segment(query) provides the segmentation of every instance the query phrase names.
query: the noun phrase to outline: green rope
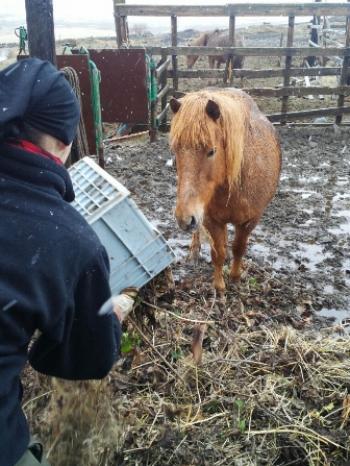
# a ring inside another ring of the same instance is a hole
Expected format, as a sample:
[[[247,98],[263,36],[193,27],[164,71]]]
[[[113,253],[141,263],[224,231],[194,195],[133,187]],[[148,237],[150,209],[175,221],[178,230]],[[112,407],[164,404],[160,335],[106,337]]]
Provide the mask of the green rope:
[[[147,80],[148,94],[148,98],[149,102],[153,102],[157,100],[158,88],[158,84],[156,76],[154,72],[152,73],[156,68],[156,64],[152,57],[148,55],[146,55],[147,71]]]
[[[91,79],[92,97],[92,102],[94,121],[95,130],[96,144],[97,148],[103,147],[103,133],[102,116],[101,107],[100,92],[101,74],[96,65],[93,61],[89,59],[89,66]]]
[[[27,31],[25,27],[23,26],[21,26],[15,29],[15,34],[19,39],[19,55],[24,54],[26,54],[26,42],[28,39]]]

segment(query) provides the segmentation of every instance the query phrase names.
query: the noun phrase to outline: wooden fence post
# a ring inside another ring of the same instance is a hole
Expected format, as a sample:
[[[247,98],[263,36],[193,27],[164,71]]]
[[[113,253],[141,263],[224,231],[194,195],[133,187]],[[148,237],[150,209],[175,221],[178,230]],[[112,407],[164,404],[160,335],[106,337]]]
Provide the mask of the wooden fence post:
[[[171,46],[176,47],[178,43],[177,32],[177,16],[172,14],[171,19]],[[178,90],[178,75],[177,77],[178,64],[177,55],[172,55],[172,59],[173,79],[173,88],[175,91]]]
[[[287,47],[292,47],[293,45],[294,34],[295,16],[288,16],[288,28],[287,43]],[[284,87],[288,87],[290,83],[290,70],[292,63],[292,55],[286,55],[285,62],[284,86]],[[287,113],[288,109],[288,96],[284,96],[282,99],[282,103],[281,112],[283,114]],[[285,119],[280,122],[285,124],[286,120]]]
[[[283,31],[280,35],[280,45],[279,45],[281,49],[283,46],[284,35]],[[281,57],[278,57],[277,62],[277,66],[280,67],[281,67]]]
[[[228,77],[231,87],[233,84],[234,76],[233,72],[234,66],[234,54],[231,54],[228,59],[226,63],[225,77],[224,78],[225,83],[227,83]],[[230,15],[229,20],[229,45],[233,47],[235,47],[235,16]],[[231,71],[230,69],[231,66]]]
[[[346,34],[345,45],[347,52],[343,59],[343,63],[340,80],[340,85],[346,85],[348,81],[349,77],[348,76],[350,56],[348,54],[350,51],[349,47],[350,45],[350,16],[346,16]],[[342,93],[338,96],[338,100],[337,107],[344,107],[345,97]],[[335,122],[338,126],[342,121],[342,114],[336,116]]]
[[[53,8],[53,4],[52,0],[25,0],[28,38],[29,53],[31,57],[35,57],[49,61],[56,66],[56,53],[54,27]]]
[[[121,16],[115,11],[115,20],[116,30],[117,42],[118,48],[121,48],[129,43],[129,33],[128,28],[127,17],[125,16]],[[118,3],[121,4],[125,4],[125,0],[119,0]]]

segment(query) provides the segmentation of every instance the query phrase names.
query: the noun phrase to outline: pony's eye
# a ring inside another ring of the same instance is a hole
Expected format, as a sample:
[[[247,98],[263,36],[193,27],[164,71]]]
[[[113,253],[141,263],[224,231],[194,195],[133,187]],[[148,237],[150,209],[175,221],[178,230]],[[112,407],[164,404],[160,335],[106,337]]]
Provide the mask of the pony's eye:
[[[214,148],[210,150],[209,150],[207,154],[208,157],[212,157],[216,152],[216,149]]]

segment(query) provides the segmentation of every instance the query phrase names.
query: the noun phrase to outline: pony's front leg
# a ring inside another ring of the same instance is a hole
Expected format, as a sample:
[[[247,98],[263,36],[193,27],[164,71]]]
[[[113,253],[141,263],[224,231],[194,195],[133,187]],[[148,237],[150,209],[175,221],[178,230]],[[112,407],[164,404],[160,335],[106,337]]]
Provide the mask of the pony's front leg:
[[[215,63],[216,57],[214,56],[209,56],[208,59],[209,68],[212,69],[216,68],[215,67]]]
[[[206,222],[205,226],[209,233],[212,241],[211,248],[211,255],[212,261],[214,268],[214,281],[213,279],[214,288],[219,292],[223,292],[225,289],[225,284],[223,274],[223,266],[226,258],[227,236],[227,228],[225,224],[221,224],[211,221]]]
[[[193,233],[192,237],[192,241],[190,246],[189,259],[195,263],[196,264],[198,263],[200,254],[201,247],[200,232],[201,231],[197,230]]]
[[[235,235],[233,245],[233,261],[230,276],[233,281],[238,281],[241,276],[242,258],[246,251],[247,247],[248,239],[250,234],[255,227],[259,220],[253,220],[241,225],[236,225],[235,230]]]

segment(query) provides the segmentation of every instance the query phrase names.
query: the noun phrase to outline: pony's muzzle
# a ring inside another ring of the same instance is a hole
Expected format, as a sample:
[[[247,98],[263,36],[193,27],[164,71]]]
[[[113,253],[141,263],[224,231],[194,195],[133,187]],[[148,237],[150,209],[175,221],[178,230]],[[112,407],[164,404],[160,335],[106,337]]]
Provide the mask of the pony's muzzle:
[[[193,231],[198,228],[198,223],[195,217],[193,216],[190,216],[182,218],[177,217],[177,222],[181,229],[187,232],[189,232]]]

